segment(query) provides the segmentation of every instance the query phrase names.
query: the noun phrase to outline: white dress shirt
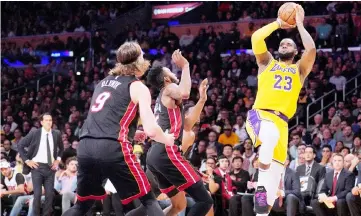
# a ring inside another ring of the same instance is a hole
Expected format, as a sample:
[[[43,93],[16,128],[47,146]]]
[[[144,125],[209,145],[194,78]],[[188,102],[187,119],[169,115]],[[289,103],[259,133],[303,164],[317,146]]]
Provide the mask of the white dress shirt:
[[[34,161],[40,163],[48,163],[47,158],[47,133],[48,135],[49,143],[52,162],[54,161],[53,153],[54,147],[54,143],[52,134],[51,130],[48,132],[42,127],[40,143],[38,151],[34,158],[31,159]],[[59,160],[62,158],[58,157],[57,160]]]

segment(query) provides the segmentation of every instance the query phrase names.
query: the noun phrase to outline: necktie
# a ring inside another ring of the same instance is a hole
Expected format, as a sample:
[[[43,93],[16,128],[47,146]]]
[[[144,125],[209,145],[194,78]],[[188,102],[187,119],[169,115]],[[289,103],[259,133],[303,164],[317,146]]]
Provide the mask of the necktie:
[[[279,190],[283,190],[283,174],[281,174],[281,178],[279,184]],[[279,198],[279,207],[282,207],[283,203],[283,198],[281,195]]]
[[[338,173],[336,172],[333,179],[332,190],[332,192],[331,196],[335,196],[336,192],[337,178]]]
[[[49,140],[49,136],[47,135],[49,135],[47,132],[46,136],[47,148],[47,162],[50,167],[52,164],[51,153]]]
[[[305,175],[308,176],[310,175],[311,171],[311,166],[307,166],[307,169]]]

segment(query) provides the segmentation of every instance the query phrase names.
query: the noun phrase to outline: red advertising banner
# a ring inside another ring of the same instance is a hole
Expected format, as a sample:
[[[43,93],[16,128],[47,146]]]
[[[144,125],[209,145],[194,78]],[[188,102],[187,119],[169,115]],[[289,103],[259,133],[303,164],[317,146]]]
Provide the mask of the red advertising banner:
[[[153,6],[152,11],[152,19],[169,19],[177,17],[194,9],[201,5],[202,5],[202,3],[192,2],[194,3],[175,4],[163,5]]]
[[[196,36],[201,28],[207,29],[209,25],[214,27],[215,32],[228,32],[231,28],[231,24],[234,22],[217,22],[215,23],[206,23],[192,24],[188,24],[173,26],[170,27],[171,32],[175,33],[178,37],[180,37],[185,34],[187,29],[190,29],[192,34]],[[305,18],[305,22],[309,22],[312,26],[316,27],[319,23],[320,24],[322,19],[326,17],[327,19],[327,16],[311,16]],[[242,33],[246,32],[247,29],[250,22],[251,21],[235,21],[237,24],[237,29]],[[276,19],[258,19],[256,20],[252,20],[252,21],[255,25],[255,29],[261,28],[262,24],[267,24],[275,20]],[[361,25],[361,16],[355,15],[352,16],[355,26],[355,35],[357,31],[359,33],[360,33]],[[346,15],[340,14],[336,16],[340,16],[344,17]]]

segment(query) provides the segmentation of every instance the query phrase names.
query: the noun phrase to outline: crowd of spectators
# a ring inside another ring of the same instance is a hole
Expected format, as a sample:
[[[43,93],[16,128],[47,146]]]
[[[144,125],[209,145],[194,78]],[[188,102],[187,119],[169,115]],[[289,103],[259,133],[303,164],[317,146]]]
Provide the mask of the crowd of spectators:
[[[1,38],[9,37],[20,36],[72,32],[83,32],[95,28],[97,24],[102,23],[116,19],[121,14],[141,4],[141,2],[59,2],[48,2],[45,4],[42,2],[1,2],[2,9],[1,34]]]
[[[236,55],[235,49],[250,43],[249,39],[254,30],[250,30],[245,37],[235,28],[229,32],[215,33],[211,26],[206,30],[201,30],[197,36],[193,36],[192,32],[179,38],[166,27],[159,26],[154,22],[150,31],[143,31],[136,26],[125,35],[120,36],[117,44],[129,40],[137,40],[145,52],[145,57],[152,60],[152,66],[167,66],[176,74],[181,75],[171,61],[171,53],[179,47],[190,63],[192,82],[192,89],[189,101],[197,102],[198,86],[201,80],[205,78],[209,79],[208,99],[200,118],[200,123],[194,127],[196,141],[186,155],[193,165],[206,175],[215,175],[214,180],[204,177],[203,179],[215,199],[215,215],[220,215],[228,208],[230,215],[252,215],[252,200],[247,196],[240,196],[236,193],[253,193],[257,181],[258,171],[257,149],[254,149],[245,128],[246,113],[253,105],[257,89],[257,69],[255,58],[251,55],[243,53]],[[38,118],[43,112],[51,112],[53,119],[53,128],[62,131],[62,140],[65,150],[62,159],[63,166],[56,174],[58,199],[55,205],[61,206],[63,211],[75,202],[73,185],[76,168],[74,158],[79,140],[78,135],[89,109],[93,89],[107,74],[112,65],[106,59],[110,56],[105,52],[97,58],[93,68],[91,60],[86,60],[82,66],[80,76],[76,75],[74,68],[69,66],[63,60],[58,63],[54,60],[43,68],[37,69],[30,64],[25,70],[19,70],[9,67],[2,67],[2,91],[11,89],[32,81],[39,75],[46,73],[56,73],[55,83],[50,82],[40,86],[39,91],[33,89],[25,92],[11,94],[9,98],[2,96],[1,121],[1,158],[5,159],[11,164],[2,163],[3,176],[7,177],[10,170],[16,174],[21,173],[22,160],[17,156],[17,143],[32,130],[41,127]],[[318,182],[334,169],[344,169],[356,174],[361,172],[360,162],[361,158],[361,96],[359,90],[344,100],[338,96],[337,106],[332,106],[322,115],[316,115],[307,129],[305,125],[305,106],[334,88],[341,94],[346,81],[361,74],[361,60],[359,52],[353,52],[343,49],[336,52],[318,52],[314,67],[301,92],[298,103],[298,115],[301,120],[297,128],[290,131],[289,154],[289,166],[286,172],[288,181],[300,183],[300,177],[307,175],[304,167],[319,163],[323,171],[307,173]],[[305,205],[310,205],[314,195],[306,198],[300,188],[284,179],[285,201],[292,204],[287,205],[287,212],[302,211]],[[26,206],[31,197],[23,198],[24,194],[31,195],[31,176],[17,178],[17,186],[13,188],[21,198],[13,202],[19,208]],[[271,50],[276,50],[280,40],[286,36],[293,38],[300,44],[297,32],[280,31],[269,38],[267,44]],[[134,150],[143,168],[146,168],[145,157],[150,144],[148,139],[141,143],[135,143]],[[343,154],[342,166],[332,163],[337,153]],[[116,190],[107,189],[108,199],[115,199]],[[330,37],[336,36],[338,23],[331,27]],[[161,193],[157,194],[160,203],[167,203],[167,198]],[[226,49],[231,49],[230,55],[223,57],[219,54]],[[321,28],[315,28],[315,42],[319,44],[318,36]],[[152,55],[147,52],[151,48],[157,48],[158,54]],[[100,34],[98,40],[103,42],[105,36]],[[120,206],[125,211],[133,206]],[[192,205],[192,200],[187,197],[187,204]],[[343,190],[350,193],[352,188],[348,187]],[[294,209],[297,203],[301,204],[299,209]],[[274,208],[275,212],[286,209]],[[157,92],[153,92],[154,99]],[[106,205],[110,205],[107,199]]]
[[[250,21],[256,19],[272,18],[277,14],[278,10],[283,3],[278,1],[274,2],[257,2],[246,1],[242,2],[227,2],[207,3],[210,4],[214,4],[214,11],[206,11],[200,15],[200,22],[208,22],[237,21]],[[306,1],[304,2],[299,2],[305,10],[309,16],[316,15],[327,15],[330,13],[351,13],[356,14],[361,12],[361,8],[359,2],[316,2]]]

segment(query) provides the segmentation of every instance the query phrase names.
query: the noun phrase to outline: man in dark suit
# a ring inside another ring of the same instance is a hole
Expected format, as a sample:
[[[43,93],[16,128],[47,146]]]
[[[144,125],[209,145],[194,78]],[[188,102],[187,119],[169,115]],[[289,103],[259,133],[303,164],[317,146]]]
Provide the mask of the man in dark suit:
[[[62,144],[60,131],[56,130],[52,130],[52,116],[48,113],[44,113],[40,118],[42,127],[31,132],[20,141],[18,147],[19,153],[25,164],[24,163],[23,173],[27,174],[31,171],[34,195],[33,207],[34,211],[34,215],[40,215],[42,187],[44,181],[45,195],[45,200],[43,214],[47,216],[52,214],[52,207],[54,195],[54,179],[56,170],[58,167],[64,149]],[[27,148],[27,151],[24,149]]]
[[[6,156],[8,162],[12,163],[16,161],[16,157],[17,153],[15,150],[11,149],[11,142],[9,140],[5,140],[3,146],[5,151],[4,152]]]
[[[354,184],[355,178],[353,174],[343,168],[344,166],[344,157],[340,154],[335,154],[332,161],[334,170],[331,171],[325,174],[325,181],[321,190],[319,194],[326,194],[326,197],[324,198],[319,195],[318,199],[314,199],[310,202],[316,216],[327,216],[329,212],[333,212],[337,211],[337,216],[347,216],[349,211],[347,205],[346,200],[346,196],[351,190]],[[328,208],[323,202],[333,203],[335,206],[335,208]]]
[[[358,175],[356,180],[355,181],[355,185],[351,191],[347,194],[346,199],[351,215],[352,216],[360,216],[361,214],[361,172],[361,162],[360,162],[357,167],[358,167]]]
[[[315,161],[316,155],[316,149],[311,146],[307,146],[305,150],[304,157],[305,155],[305,164],[298,166],[296,170],[297,173],[300,177],[305,176],[312,176],[315,181],[315,186],[313,190],[313,194],[315,192],[318,184],[320,180],[324,178],[326,172],[326,168]],[[306,205],[309,205],[312,198],[314,198],[309,195],[304,194],[303,198]]]
[[[317,185],[319,181],[324,178],[326,171],[325,167],[319,164],[314,160],[316,156],[316,150],[311,146],[307,146],[305,150],[305,155],[304,153],[305,159],[305,164],[298,166],[296,170],[299,176],[312,176],[315,180]]]
[[[279,184],[279,189],[277,194],[280,197],[275,200],[272,211],[279,212],[286,212],[288,216],[295,216],[302,200],[300,182],[298,174],[290,168],[286,168],[282,176],[281,180]],[[242,216],[248,216],[255,215],[253,211],[254,202],[252,196],[242,196]],[[285,165],[287,167],[289,163],[289,159],[287,159]]]
[[[287,167],[287,166],[289,162],[287,159],[285,166],[285,171],[282,175],[281,181],[279,185],[279,189],[277,193],[278,197],[275,201],[273,206],[272,211],[279,212],[285,212],[286,210],[287,216],[295,216],[302,200],[300,183],[299,176],[295,171]]]

